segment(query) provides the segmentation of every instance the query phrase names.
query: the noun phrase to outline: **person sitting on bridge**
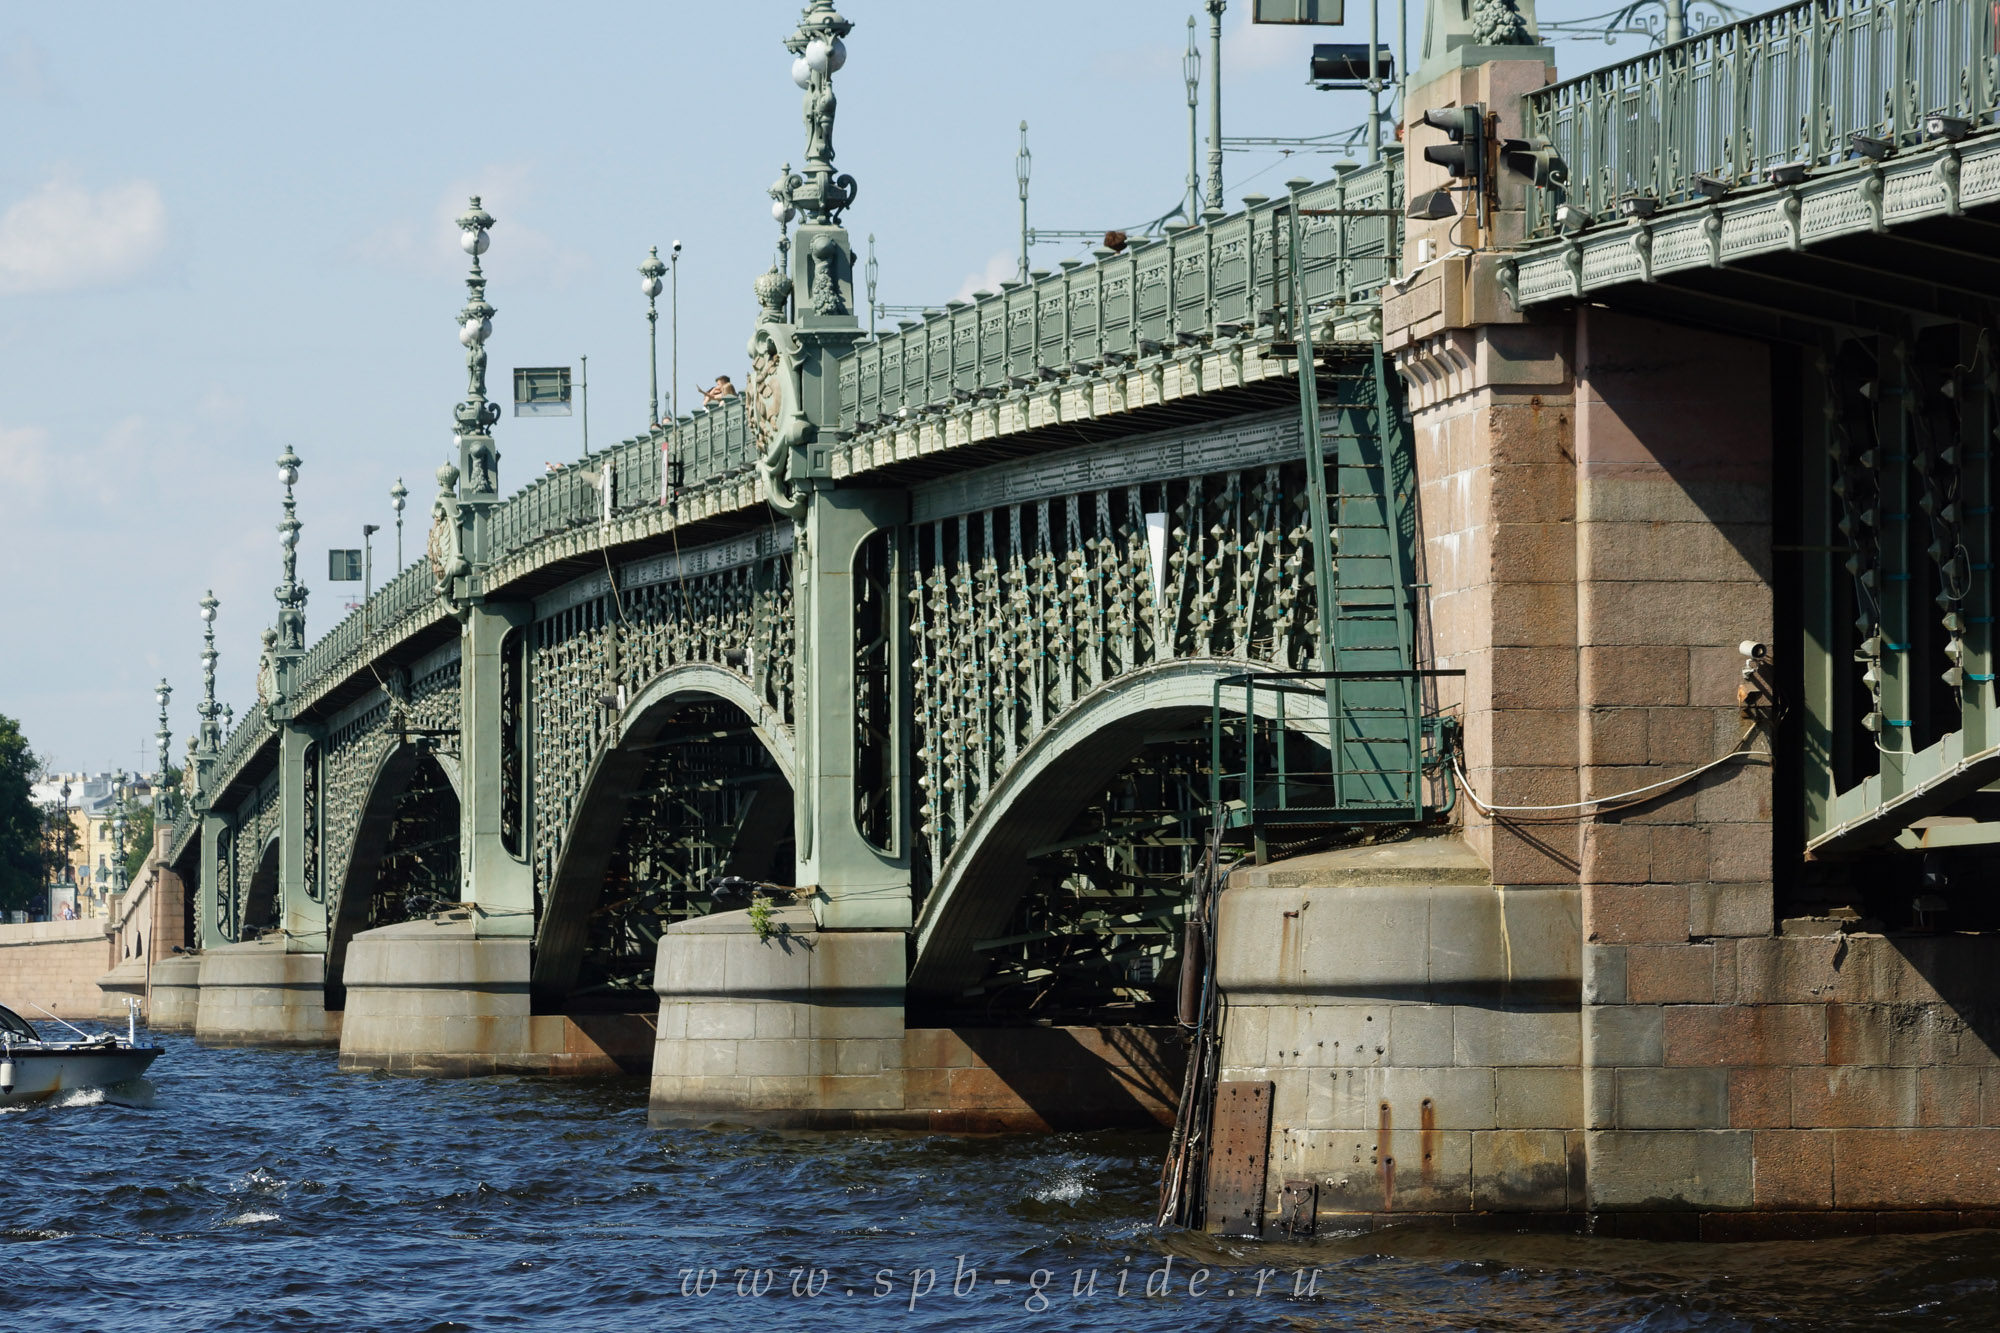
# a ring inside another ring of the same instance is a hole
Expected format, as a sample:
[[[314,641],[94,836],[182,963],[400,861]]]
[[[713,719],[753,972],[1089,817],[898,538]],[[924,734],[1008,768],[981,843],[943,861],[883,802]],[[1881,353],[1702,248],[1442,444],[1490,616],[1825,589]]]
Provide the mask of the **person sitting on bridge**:
[[[704,405],[713,404],[737,395],[737,390],[727,375],[719,375],[712,387],[702,391],[702,400]]]

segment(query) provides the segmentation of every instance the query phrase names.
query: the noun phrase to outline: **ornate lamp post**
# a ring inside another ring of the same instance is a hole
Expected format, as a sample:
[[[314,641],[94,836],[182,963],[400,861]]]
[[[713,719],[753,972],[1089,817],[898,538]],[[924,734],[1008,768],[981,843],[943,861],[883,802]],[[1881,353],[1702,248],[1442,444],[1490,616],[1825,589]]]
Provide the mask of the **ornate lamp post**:
[[[1187,180],[1187,198],[1186,221],[1192,223],[1197,220],[1200,209],[1200,181],[1197,164],[1198,148],[1198,106],[1201,66],[1201,59],[1196,40],[1196,20],[1191,14],[1187,20],[1188,43],[1183,62],[1189,117],[1189,170]]]
[[[199,717],[197,755],[211,760],[219,750],[222,741],[221,708],[216,701],[216,668],[219,656],[215,646],[214,625],[219,604],[210,589],[200,603],[200,616],[204,624],[204,647],[201,656],[203,671],[203,699],[196,709]]]
[[[400,476],[390,491],[392,506],[395,513],[397,564],[397,570],[400,574],[403,567],[403,518],[408,492]]]
[[[1020,247],[1018,280],[1024,284],[1029,281],[1029,247],[1028,202],[1032,157],[1028,144],[1028,124],[1024,119],[1020,124],[1020,138],[1016,161],[1016,171],[1020,208]]]
[[[846,51],[843,39],[854,25],[837,13],[831,0],[810,0],[794,33],[783,43],[795,57],[791,72],[794,81],[804,92],[804,115],[808,131],[807,155],[799,181],[791,189],[791,201],[804,210],[810,223],[838,225],[838,214],[852,205],[858,188],[851,175],[835,176],[832,136],[837,105],[831,76],[845,65]]]
[[[649,385],[650,389],[648,422],[649,428],[660,423],[657,365],[657,316],[656,299],[663,289],[662,277],[667,271],[657,252],[657,246],[649,247],[649,257],[638,267],[642,278],[641,290],[648,300],[649,345],[650,367]]]
[[[278,526],[283,560],[283,580],[273,594],[279,605],[276,648],[282,653],[301,652],[305,649],[305,622],[304,607],[309,593],[297,580],[297,546],[302,523],[297,517],[294,488],[300,474],[301,460],[288,444],[277,463],[279,478],[285,489],[282,518]]]
[[[669,294],[670,298],[670,377],[668,411],[670,415],[678,412],[678,405],[678,259],[683,245],[677,238],[671,243],[670,254]]]
[[[498,312],[485,299],[485,284],[479,257],[488,250],[495,219],[483,209],[477,196],[471,197],[467,211],[456,220],[461,230],[461,246],[472,259],[467,281],[468,301],[459,314],[459,340],[467,348],[468,398],[454,409],[455,440],[459,448],[459,471],[466,499],[490,499],[497,496],[499,455],[487,433],[500,416],[500,408],[486,398],[487,353],[484,346],[492,331],[492,317]]]
[[[168,722],[168,707],[173,689],[164,677],[156,689],[156,698],[159,705],[159,725],[156,735],[158,746],[158,768],[154,796],[154,807],[156,822],[165,818],[169,812],[167,791],[170,741],[171,737]]]
[[[113,851],[112,881],[114,894],[121,895],[127,891],[127,883],[125,838],[127,830],[126,792],[127,776],[122,769],[115,774],[113,792],[114,802],[112,815]]]
[[[1228,0],[1206,0],[1206,8],[1210,16],[1210,88],[1208,174],[1205,208],[1210,211],[1220,212],[1224,209],[1223,192],[1223,157],[1220,98],[1222,17]]]
[[[867,298],[869,306],[869,331],[871,339],[876,333],[876,317],[878,312],[877,289],[879,266],[875,253],[875,239],[872,233],[868,237],[868,256],[865,267],[865,275]]]

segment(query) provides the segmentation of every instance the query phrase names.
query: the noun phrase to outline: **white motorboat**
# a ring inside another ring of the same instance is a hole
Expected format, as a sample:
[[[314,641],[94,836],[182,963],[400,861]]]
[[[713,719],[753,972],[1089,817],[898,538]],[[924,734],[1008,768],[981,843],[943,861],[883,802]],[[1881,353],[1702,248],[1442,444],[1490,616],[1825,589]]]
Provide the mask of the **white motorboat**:
[[[137,1045],[134,1023],[128,1022],[128,1035],[122,1042],[113,1034],[88,1035],[72,1027],[77,1039],[58,1041],[44,1040],[32,1025],[5,1006],[0,1006],[0,1107],[37,1102],[80,1088],[110,1088],[140,1077],[161,1053],[161,1048]]]

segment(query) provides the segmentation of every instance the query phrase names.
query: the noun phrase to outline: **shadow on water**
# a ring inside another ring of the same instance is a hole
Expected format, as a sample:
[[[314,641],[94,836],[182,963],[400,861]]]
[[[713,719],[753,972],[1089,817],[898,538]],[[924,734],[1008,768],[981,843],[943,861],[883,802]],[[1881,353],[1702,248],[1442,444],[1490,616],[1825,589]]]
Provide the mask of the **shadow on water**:
[[[2000,1235],[1977,1233],[1721,1247],[1550,1236],[1391,1232],[1295,1244],[1226,1242],[1184,1232],[1156,1237],[1148,1223],[1163,1135],[1110,1133],[975,1137],[648,1128],[644,1080],[406,1079],[337,1073],[332,1053],[206,1050],[169,1038],[149,1111],[92,1097],[0,1117],[0,1139],[12,1149],[0,1188],[0,1320],[39,1332],[146,1330],[737,1329],[1010,1329],[1671,1330],[1805,1329],[1916,1330],[2000,1327]]]

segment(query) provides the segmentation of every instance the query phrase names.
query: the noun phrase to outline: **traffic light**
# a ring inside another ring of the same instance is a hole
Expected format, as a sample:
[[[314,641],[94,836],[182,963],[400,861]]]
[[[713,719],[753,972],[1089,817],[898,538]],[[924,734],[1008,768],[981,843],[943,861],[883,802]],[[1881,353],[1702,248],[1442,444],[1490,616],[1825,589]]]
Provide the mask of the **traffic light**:
[[[1488,179],[1486,109],[1482,102],[1461,107],[1425,110],[1421,119],[1424,125],[1445,131],[1451,141],[1447,144],[1426,146],[1423,151],[1425,161],[1444,167],[1455,181],[1463,181],[1473,195],[1478,226],[1483,230],[1486,226]]]
[[[1501,142],[1500,159],[1508,169],[1528,178],[1534,186],[1541,188],[1565,186],[1569,177],[1567,163],[1546,140],[1509,139]]]
[[[1426,146],[1423,157],[1428,162],[1445,167],[1452,177],[1483,185],[1485,174],[1485,106],[1476,102],[1465,107],[1425,110],[1421,123],[1433,128],[1444,130],[1451,140],[1449,144]]]

